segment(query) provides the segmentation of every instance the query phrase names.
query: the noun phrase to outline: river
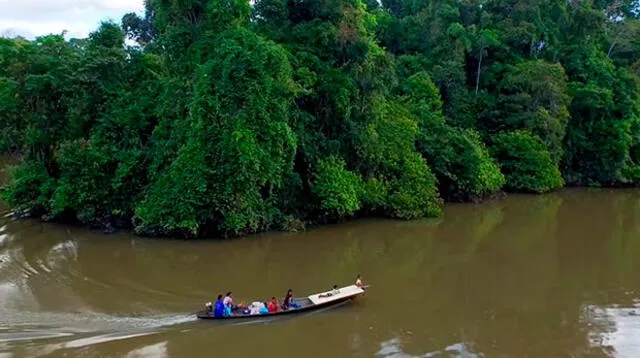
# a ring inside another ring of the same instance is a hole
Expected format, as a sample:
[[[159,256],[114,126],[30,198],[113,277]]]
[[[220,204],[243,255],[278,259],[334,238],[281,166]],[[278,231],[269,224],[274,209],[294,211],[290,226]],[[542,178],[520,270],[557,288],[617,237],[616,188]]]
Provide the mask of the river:
[[[0,358],[29,357],[264,357],[640,357],[640,192],[631,190],[598,190],[572,189],[545,196],[512,195],[504,200],[480,204],[448,204],[442,218],[403,222],[380,220],[363,220],[317,228],[300,233],[269,233],[231,241],[202,240],[196,241],[145,239],[121,233],[110,235],[33,220],[15,221],[8,217],[0,218]],[[291,287],[298,296],[326,289],[335,284],[351,284],[358,272],[371,287],[367,294],[351,304],[333,310],[263,324],[224,325],[196,320],[191,313],[223,291],[233,290],[237,301],[283,295]]]

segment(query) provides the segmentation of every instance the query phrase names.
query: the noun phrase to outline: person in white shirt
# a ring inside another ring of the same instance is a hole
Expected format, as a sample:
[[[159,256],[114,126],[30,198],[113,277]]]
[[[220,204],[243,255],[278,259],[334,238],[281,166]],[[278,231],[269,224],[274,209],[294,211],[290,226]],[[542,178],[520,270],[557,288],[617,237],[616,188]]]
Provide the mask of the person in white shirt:
[[[226,306],[233,308],[233,303],[232,292],[228,292],[225,296],[223,300],[223,304]]]

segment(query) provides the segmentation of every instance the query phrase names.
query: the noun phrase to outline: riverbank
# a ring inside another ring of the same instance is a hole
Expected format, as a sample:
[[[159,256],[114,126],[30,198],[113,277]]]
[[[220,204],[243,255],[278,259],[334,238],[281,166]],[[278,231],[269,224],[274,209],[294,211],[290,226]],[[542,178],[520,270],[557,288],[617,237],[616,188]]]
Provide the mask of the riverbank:
[[[362,221],[380,220],[394,222],[435,221],[441,220],[442,216],[409,220],[400,220],[378,215],[355,215],[350,217],[334,218],[325,218],[321,220],[309,220],[305,221],[297,219],[289,220],[288,225],[277,228],[272,227],[256,232],[232,236],[214,235],[190,236],[177,233],[170,234],[162,233],[140,233],[135,231],[133,223],[119,217],[105,218],[103,222],[97,222],[88,225],[79,221],[71,215],[59,219],[46,214],[39,215],[27,212],[14,212],[5,207],[4,216],[11,217],[17,220],[37,220],[44,223],[54,223],[80,229],[84,228],[107,235],[120,233],[125,234],[131,234],[142,238],[173,239],[215,240],[226,239],[239,239],[267,233],[287,232],[291,233],[322,229],[324,227],[338,227],[342,225],[353,224]],[[551,198],[566,194],[577,193],[609,193],[613,195],[617,192],[622,193],[637,193],[640,198],[640,191],[633,187],[591,187],[569,186],[546,194],[522,193],[509,193],[502,191],[483,198],[470,201],[449,201],[444,203],[444,210],[452,206],[456,207],[465,206],[478,207],[481,211],[484,205],[487,207],[508,199],[513,196],[521,198],[530,197],[534,198],[539,197],[542,201],[547,197]],[[0,200],[0,209],[4,203]]]
[[[0,206],[3,216],[7,215],[19,220],[36,220],[70,226],[78,228],[85,228],[105,234],[128,233],[141,237],[153,238],[201,239],[209,239],[214,240],[240,238],[268,232],[300,232],[309,229],[316,229],[326,226],[331,226],[355,222],[364,219],[398,220],[375,212],[361,213],[346,217],[327,216],[322,218],[301,219],[290,216],[282,220],[279,226],[266,227],[262,230],[238,235],[223,235],[210,230],[206,227],[202,229],[202,235],[190,235],[179,232],[170,233],[149,231],[145,232],[136,232],[133,219],[115,215],[105,216],[100,220],[94,221],[88,224],[81,222],[73,212],[68,212],[64,215],[56,217],[42,211],[38,212],[32,212],[27,210],[14,212],[0,200]],[[592,187],[571,185],[546,194],[524,193],[509,193],[503,190],[483,196],[462,196],[468,200],[452,200],[443,202],[445,207],[452,205],[481,205],[504,200],[513,195],[536,196],[544,196],[561,194],[563,192],[575,190],[602,190],[623,191],[636,187],[632,185],[626,186],[622,185],[606,187]],[[20,163],[20,157],[0,156],[0,166],[5,169],[0,169],[0,187],[7,184],[9,179],[6,174],[6,167]],[[439,217],[413,220],[437,220]]]

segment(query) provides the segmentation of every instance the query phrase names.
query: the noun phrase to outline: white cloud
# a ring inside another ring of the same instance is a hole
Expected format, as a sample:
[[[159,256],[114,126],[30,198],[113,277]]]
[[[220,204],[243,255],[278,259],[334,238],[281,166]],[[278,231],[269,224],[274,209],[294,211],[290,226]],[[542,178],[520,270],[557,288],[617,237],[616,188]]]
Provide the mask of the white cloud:
[[[21,35],[28,38],[54,33],[58,34],[66,30],[69,37],[86,37],[89,33],[97,28],[101,20],[111,19],[118,23],[123,15],[128,12],[143,13],[143,0],[0,0],[0,34]]]

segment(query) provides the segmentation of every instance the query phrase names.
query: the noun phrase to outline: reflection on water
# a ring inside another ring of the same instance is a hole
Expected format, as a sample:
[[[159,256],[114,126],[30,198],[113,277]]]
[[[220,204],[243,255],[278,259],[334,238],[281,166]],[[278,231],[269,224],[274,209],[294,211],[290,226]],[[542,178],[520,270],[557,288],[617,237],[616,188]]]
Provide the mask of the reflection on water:
[[[590,349],[598,349],[603,353],[611,356],[628,357],[639,357],[640,347],[640,305],[635,305],[628,308],[614,307],[603,307],[591,306],[585,308],[584,322],[592,329],[589,332]]]
[[[406,222],[365,220],[292,234],[265,234],[236,241],[194,241],[141,239],[122,234],[104,236],[83,229],[0,218],[0,354],[13,357],[56,356],[137,357],[209,357],[209,347],[216,347],[216,354],[237,357],[273,356],[292,357],[640,357],[640,307],[636,298],[640,296],[640,261],[640,194],[631,190],[572,190],[547,196],[513,196],[506,200],[477,205],[449,205],[441,219]],[[232,290],[238,302],[283,296],[290,287],[298,297],[337,285],[351,283],[358,272],[372,286],[366,296],[346,306],[320,313],[267,322],[225,325],[214,322],[198,322],[192,313],[221,293]]]

